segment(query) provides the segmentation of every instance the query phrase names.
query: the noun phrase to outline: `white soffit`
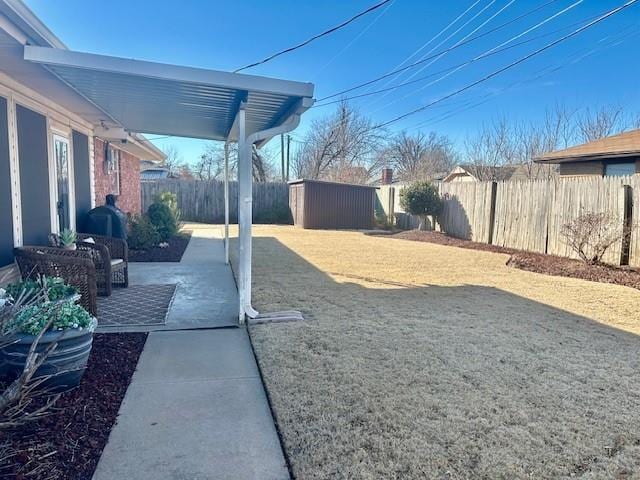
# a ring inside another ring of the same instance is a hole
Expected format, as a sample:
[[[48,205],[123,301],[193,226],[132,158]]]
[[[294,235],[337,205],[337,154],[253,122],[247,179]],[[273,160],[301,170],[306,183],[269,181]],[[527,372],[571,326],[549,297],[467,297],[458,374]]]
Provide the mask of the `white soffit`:
[[[278,126],[294,114],[300,114],[311,106],[314,88],[313,84],[240,74],[84,53],[46,47],[24,46],[24,60],[41,64],[105,113],[109,118],[128,130],[134,132],[218,140],[226,140],[230,135],[235,118],[243,101],[246,109],[247,134]]]

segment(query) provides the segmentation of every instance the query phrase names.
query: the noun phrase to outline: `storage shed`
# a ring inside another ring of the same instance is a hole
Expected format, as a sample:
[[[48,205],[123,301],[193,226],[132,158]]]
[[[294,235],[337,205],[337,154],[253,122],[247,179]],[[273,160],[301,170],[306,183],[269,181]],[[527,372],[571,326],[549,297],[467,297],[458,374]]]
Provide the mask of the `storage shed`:
[[[375,193],[376,187],[315,180],[302,179],[289,182],[289,203],[295,225],[303,228],[316,229],[371,229],[374,225],[374,215]]]

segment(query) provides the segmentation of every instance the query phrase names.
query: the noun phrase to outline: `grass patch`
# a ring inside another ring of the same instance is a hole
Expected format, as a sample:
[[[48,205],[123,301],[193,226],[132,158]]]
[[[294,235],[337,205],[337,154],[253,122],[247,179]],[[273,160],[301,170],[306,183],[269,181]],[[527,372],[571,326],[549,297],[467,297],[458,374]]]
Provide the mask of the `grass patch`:
[[[640,473],[640,379],[637,374],[640,363],[640,314],[637,308],[640,292],[630,288],[538,274],[506,267],[507,255],[404,240],[392,241],[355,232],[313,231],[282,227],[254,228],[254,305],[262,312],[295,308],[303,311],[309,322],[252,326],[251,335],[295,477],[300,479],[545,478],[630,478]]]

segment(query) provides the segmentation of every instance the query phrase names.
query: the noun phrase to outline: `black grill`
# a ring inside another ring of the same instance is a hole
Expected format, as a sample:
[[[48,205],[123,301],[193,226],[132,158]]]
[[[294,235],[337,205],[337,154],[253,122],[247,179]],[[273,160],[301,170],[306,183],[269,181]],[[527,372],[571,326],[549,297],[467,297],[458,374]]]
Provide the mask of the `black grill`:
[[[93,234],[125,239],[127,238],[127,220],[125,214],[116,207],[105,205],[94,208],[88,212],[84,227],[84,233],[88,233]]]

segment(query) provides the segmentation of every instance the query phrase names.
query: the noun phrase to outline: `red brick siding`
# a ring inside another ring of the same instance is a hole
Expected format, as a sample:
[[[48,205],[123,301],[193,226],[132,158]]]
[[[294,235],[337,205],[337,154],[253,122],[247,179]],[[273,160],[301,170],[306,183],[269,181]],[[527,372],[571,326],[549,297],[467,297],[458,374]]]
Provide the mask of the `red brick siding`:
[[[118,207],[128,213],[140,213],[141,209],[140,162],[138,158],[124,151],[120,150],[120,194],[118,198]],[[111,191],[115,180],[115,173],[107,174],[105,170],[104,160],[105,158],[105,142],[95,137],[94,142],[95,200],[97,205],[103,205],[107,194],[114,193]]]

